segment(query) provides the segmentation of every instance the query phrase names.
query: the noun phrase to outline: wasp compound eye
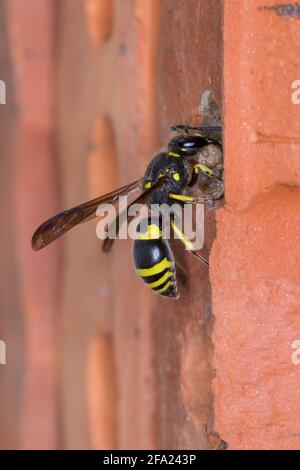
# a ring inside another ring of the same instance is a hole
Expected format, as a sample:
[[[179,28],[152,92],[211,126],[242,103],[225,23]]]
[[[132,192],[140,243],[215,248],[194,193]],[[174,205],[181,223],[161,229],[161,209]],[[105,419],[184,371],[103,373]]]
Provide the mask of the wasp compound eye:
[[[203,147],[209,143],[209,140],[199,135],[195,136],[177,136],[172,139],[169,143],[168,147],[169,153],[178,153],[181,155],[192,155],[194,154]]]

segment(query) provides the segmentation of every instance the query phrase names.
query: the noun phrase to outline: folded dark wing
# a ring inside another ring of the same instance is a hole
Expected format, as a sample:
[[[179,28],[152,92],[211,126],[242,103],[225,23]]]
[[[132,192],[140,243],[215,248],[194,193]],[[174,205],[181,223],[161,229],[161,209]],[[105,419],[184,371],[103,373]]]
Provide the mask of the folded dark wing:
[[[100,204],[113,204],[123,197],[128,196],[141,187],[142,182],[142,178],[137,180],[114,191],[59,213],[50,218],[38,227],[32,238],[32,248],[37,251],[49,244],[77,225],[92,219],[97,216],[97,209]]]

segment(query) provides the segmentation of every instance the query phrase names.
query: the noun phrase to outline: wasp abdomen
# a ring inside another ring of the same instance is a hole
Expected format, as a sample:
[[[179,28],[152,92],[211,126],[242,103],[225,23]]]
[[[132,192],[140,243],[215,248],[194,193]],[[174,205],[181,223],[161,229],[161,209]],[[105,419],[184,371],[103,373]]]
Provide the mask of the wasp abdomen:
[[[175,265],[173,255],[167,240],[162,238],[159,225],[158,224],[148,223],[146,228],[134,242],[133,249],[133,257],[135,269],[139,277],[141,277],[148,287],[158,294],[168,297],[173,297],[178,298],[178,293],[176,283],[176,278]]]

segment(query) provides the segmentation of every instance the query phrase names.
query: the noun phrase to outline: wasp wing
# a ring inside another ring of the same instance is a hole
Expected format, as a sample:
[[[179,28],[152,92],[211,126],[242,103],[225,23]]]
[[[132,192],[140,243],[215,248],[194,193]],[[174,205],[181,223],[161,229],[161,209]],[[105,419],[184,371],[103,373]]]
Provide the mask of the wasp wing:
[[[97,214],[97,209],[100,204],[111,204],[117,202],[120,198],[131,195],[135,191],[140,188],[143,179],[141,178],[114,191],[59,213],[49,219],[39,226],[33,235],[32,240],[32,248],[37,251],[46,246],[63,235],[65,233],[72,228],[81,223],[93,219]]]
[[[121,227],[125,220],[131,221],[135,216],[128,216],[128,209],[134,204],[146,204],[150,199],[154,192],[155,192],[162,187],[166,180],[167,176],[165,175],[159,178],[152,186],[151,188],[146,190],[129,204],[127,208],[117,215],[110,225],[108,229],[106,237],[103,242],[102,247],[102,251],[107,252],[111,250],[115,238],[109,238],[110,226],[111,228],[114,224],[116,227],[115,233],[118,234]]]

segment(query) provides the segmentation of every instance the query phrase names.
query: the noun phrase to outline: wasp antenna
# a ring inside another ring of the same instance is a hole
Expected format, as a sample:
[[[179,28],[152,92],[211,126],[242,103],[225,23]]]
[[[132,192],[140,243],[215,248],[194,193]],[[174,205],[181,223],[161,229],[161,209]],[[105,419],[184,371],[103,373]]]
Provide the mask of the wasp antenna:
[[[208,125],[195,126],[191,125],[185,125],[179,124],[181,125],[176,125],[171,127],[171,130],[176,132],[180,131],[191,130],[196,130],[210,132],[222,132],[222,126]]]

